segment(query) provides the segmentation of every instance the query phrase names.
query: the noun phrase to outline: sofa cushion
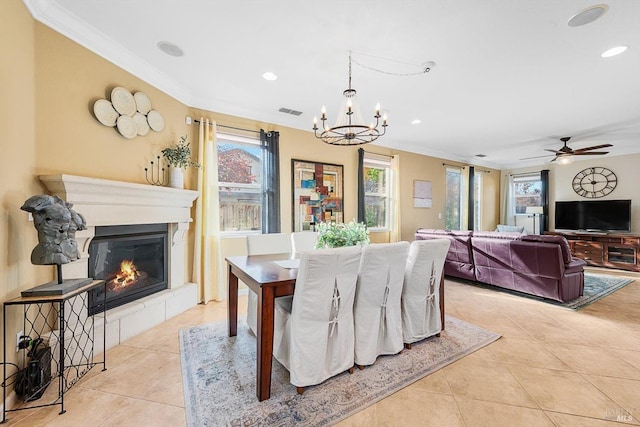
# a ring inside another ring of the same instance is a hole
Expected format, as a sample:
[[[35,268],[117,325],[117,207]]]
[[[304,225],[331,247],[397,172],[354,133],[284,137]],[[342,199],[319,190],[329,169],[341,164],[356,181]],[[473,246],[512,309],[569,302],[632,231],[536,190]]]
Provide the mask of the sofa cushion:
[[[551,235],[529,235],[521,237],[523,241],[533,241],[550,243],[554,243],[560,245],[562,256],[563,262],[567,264],[571,263],[573,259],[571,252],[570,247],[565,237],[561,236]]]
[[[524,231],[524,226],[516,226],[508,225],[498,224],[496,230],[494,231],[501,232],[510,232],[523,233]]]

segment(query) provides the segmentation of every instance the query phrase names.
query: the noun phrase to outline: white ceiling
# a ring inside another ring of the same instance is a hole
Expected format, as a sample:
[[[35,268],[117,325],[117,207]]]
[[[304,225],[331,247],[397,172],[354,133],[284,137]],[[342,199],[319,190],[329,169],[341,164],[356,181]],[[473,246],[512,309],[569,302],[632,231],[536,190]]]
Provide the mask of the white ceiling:
[[[357,90],[362,113],[368,123],[378,101],[389,116],[389,130],[374,144],[490,167],[506,169],[541,164],[552,157],[525,160],[518,159],[548,154],[544,148],[560,149],[559,137],[574,136],[569,145],[575,149],[603,143],[613,143],[609,156],[640,152],[640,0],[608,0],[609,10],[600,19],[578,28],[566,25],[571,15],[598,3],[579,0],[387,0],[315,1],[293,0],[192,0],[170,1],[144,0],[23,0],[35,18],[188,105],[265,122],[311,131],[312,119],[325,104],[330,120],[334,120],[347,82],[348,52],[353,51],[353,87]],[[183,48],[184,57],[170,57],[157,48],[158,41],[168,41]],[[600,58],[601,52],[618,45],[629,45],[627,52],[609,59]],[[266,70],[276,73],[279,79],[269,82],[260,77]],[[298,117],[278,112],[283,107],[304,112]],[[419,73],[428,60],[437,64],[429,73]],[[416,118],[423,120],[416,126],[409,123]],[[485,154],[484,160],[474,155]]]

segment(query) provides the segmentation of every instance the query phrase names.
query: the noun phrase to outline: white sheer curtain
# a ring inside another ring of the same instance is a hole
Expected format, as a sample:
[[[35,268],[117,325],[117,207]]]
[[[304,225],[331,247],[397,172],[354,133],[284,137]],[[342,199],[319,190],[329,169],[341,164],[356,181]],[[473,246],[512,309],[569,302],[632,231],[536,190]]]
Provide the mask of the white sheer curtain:
[[[220,256],[219,235],[219,226],[220,222],[219,213],[217,152],[216,143],[217,124],[201,117],[199,129],[198,162],[202,165],[198,170],[197,189],[199,195],[196,202],[195,225],[194,252],[193,281],[199,285],[199,301],[205,303],[211,300],[221,301],[225,294]]]
[[[512,174],[507,174],[503,180],[502,197],[502,202],[500,206],[500,223],[507,225],[515,225],[515,214],[514,216],[515,208],[514,182],[514,178]]]
[[[391,192],[391,223],[389,241],[392,242],[397,242],[401,241],[401,227],[400,204],[401,200],[400,181],[400,158],[399,154],[394,154],[391,159],[391,172],[392,178],[391,185],[392,183]]]

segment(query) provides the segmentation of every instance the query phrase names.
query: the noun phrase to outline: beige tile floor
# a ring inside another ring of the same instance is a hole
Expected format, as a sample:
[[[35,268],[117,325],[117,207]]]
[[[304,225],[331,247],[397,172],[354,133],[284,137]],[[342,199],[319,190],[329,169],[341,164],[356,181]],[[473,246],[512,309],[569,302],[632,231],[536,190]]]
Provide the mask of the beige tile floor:
[[[502,334],[499,340],[421,380],[342,422],[339,426],[595,426],[640,425],[640,275],[635,282],[580,311],[572,311],[537,301],[451,281],[446,281],[446,309],[448,314]],[[107,352],[107,370],[94,369],[65,395],[66,414],[58,415],[58,408],[45,408],[9,413],[7,426],[185,426],[185,415],[178,338],[179,329],[204,323],[226,320],[226,306],[223,302],[198,306],[112,349]]]

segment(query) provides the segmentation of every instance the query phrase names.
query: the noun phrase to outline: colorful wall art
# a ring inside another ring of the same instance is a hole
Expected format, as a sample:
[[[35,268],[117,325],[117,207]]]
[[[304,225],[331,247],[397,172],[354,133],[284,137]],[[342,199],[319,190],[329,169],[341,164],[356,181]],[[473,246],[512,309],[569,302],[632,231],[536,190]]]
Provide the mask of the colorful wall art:
[[[316,224],[320,222],[330,222],[343,223],[343,166],[339,165],[292,159],[292,184],[293,204],[292,208],[293,218],[292,231],[315,231]]]

